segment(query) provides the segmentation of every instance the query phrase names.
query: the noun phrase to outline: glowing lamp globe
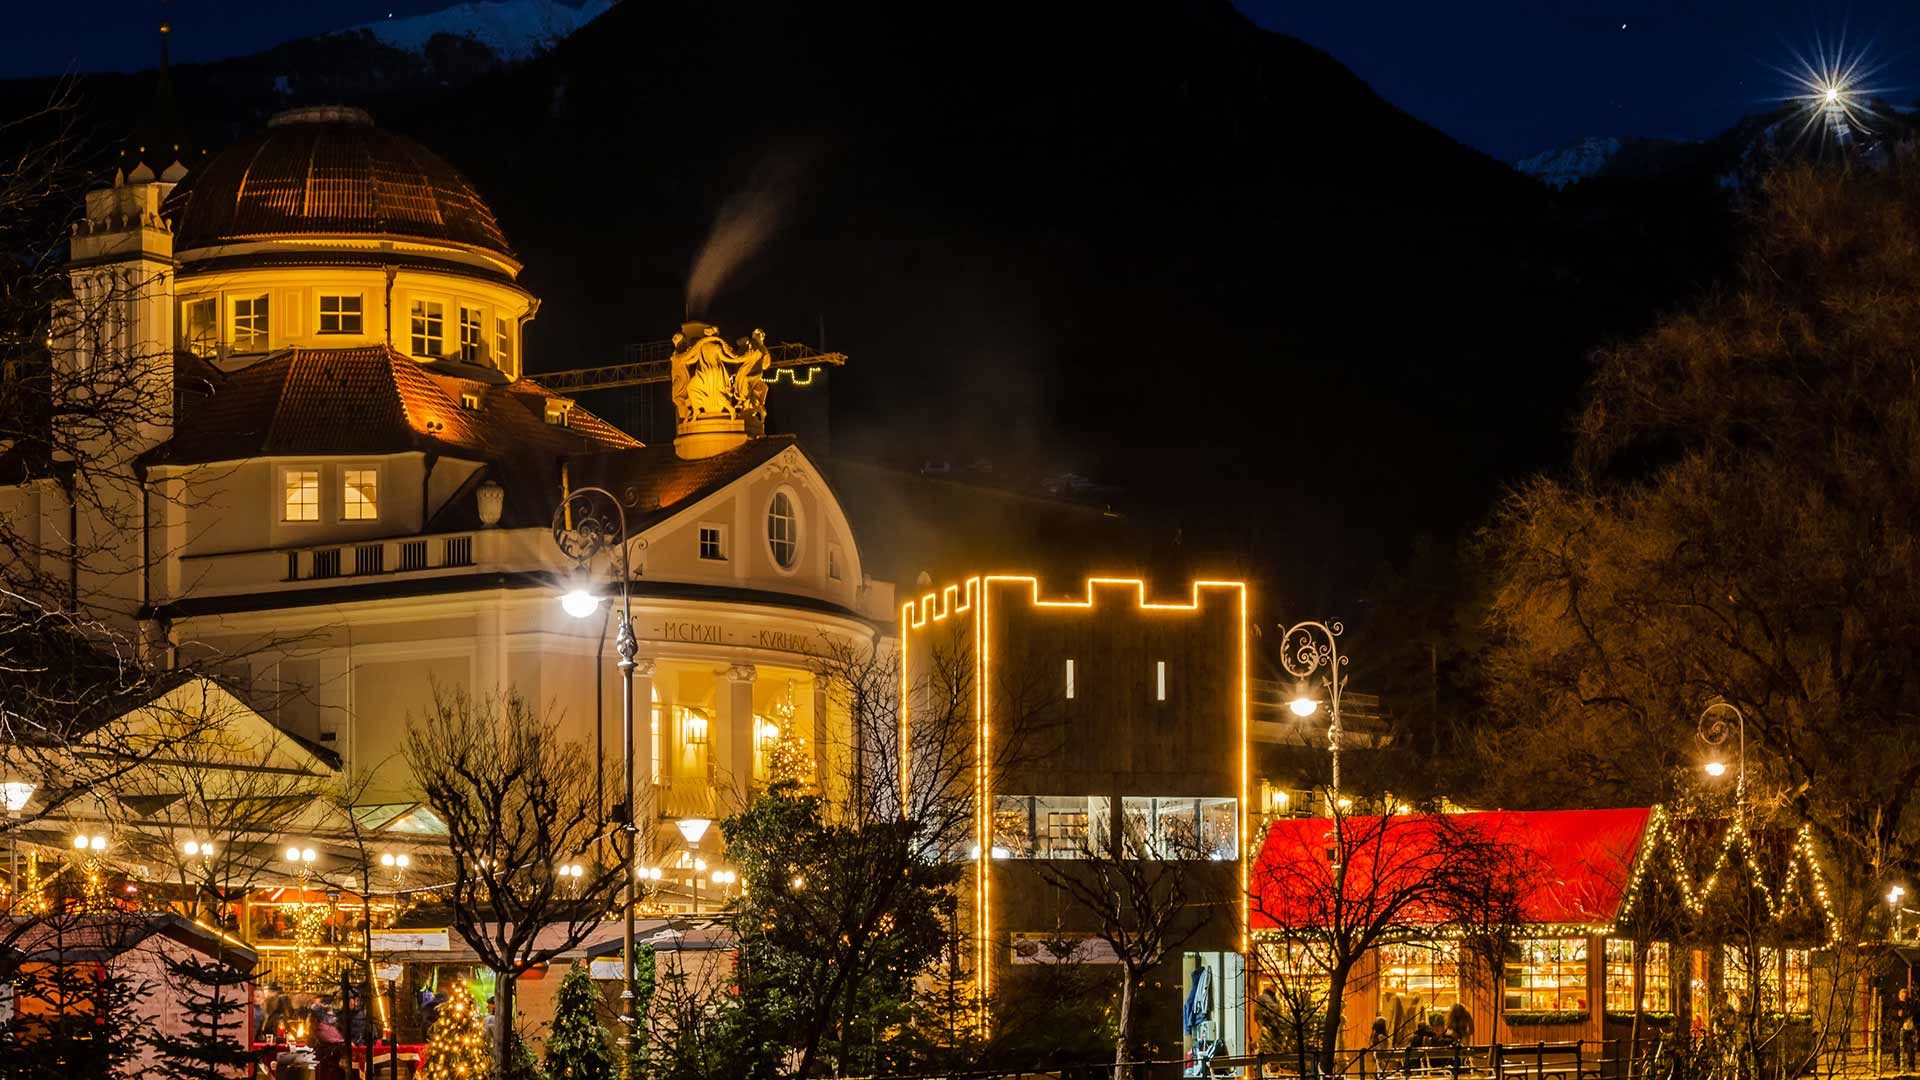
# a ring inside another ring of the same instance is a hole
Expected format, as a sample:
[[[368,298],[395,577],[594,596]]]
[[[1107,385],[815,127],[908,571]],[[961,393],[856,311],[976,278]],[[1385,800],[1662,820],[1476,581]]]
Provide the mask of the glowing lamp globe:
[[[1289,703],[1289,707],[1293,714],[1303,718],[1312,716],[1317,710],[1319,703],[1311,697],[1302,696],[1294,699]]]
[[[1710,761],[1704,767],[1704,771],[1710,776],[1718,778],[1724,775],[1727,767],[1724,762],[1718,761]]]
[[[0,795],[4,795],[5,809],[8,814],[19,814],[31,799],[36,789],[35,783],[20,781],[8,781],[0,784]]]
[[[563,609],[569,616],[576,618],[588,618],[598,610],[599,598],[591,592],[583,589],[575,589],[563,595],[561,601]]]

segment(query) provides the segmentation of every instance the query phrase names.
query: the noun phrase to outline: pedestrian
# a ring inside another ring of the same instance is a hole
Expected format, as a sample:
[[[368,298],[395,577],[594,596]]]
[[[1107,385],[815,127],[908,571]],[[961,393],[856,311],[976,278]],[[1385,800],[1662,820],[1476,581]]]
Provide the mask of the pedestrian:
[[[1916,1053],[1920,1048],[1920,1031],[1916,1030],[1916,1004],[1908,988],[1902,987],[1897,994],[1893,1010],[1893,1023],[1896,1030],[1895,1068],[1912,1068],[1920,1064],[1916,1059]]]
[[[258,1043],[280,1042],[284,1027],[292,1017],[292,1003],[276,982],[268,982],[263,987],[264,999],[259,1008],[256,1024],[254,1041]]]
[[[426,988],[422,993],[422,1004],[420,1012],[424,1038],[430,1039],[433,1026],[437,1018],[440,1007],[445,1003],[446,997]]]
[[[498,1042],[498,1027],[499,1021],[496,998],[492,996],[488,996],[486,1004],[486,1012],[483,1025],[485,1034],[490,1047],[497,1046]]]
[[[1445,1040],[1457,1046],[1473,1046],[1474,1027],[1471,1014],[1463,1002],[1455,1002],[1448,1011],[1444,1032]]]
[[[309,1043],[313,1047],[316,1063],[316,1080],[345,1080],[347,1045],[331,998],[321,997],[312,1005]]]

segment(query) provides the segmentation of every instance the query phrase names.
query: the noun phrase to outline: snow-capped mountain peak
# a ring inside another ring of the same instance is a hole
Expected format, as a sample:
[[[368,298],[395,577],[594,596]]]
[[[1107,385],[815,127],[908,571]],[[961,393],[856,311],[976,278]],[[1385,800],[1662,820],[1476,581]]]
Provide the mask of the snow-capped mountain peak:
[[[535,56],[609,10],[615,0],[580,0],[576,5],[555,0],[467,0],[435,12],[379,20],[352,27],[349,31],[368,31],[386,45],[410,52],[422,52],[434,35],[445,34],[470,38],[484,45],[503,61],[519,61]]]
[[[1622,149],[1623,143],[1620,138],[1609,136],[1590,136],[1575,142],[1516,162],[1517,171],[1533,176],[1549,186],[1558,189],[1598,174]]]

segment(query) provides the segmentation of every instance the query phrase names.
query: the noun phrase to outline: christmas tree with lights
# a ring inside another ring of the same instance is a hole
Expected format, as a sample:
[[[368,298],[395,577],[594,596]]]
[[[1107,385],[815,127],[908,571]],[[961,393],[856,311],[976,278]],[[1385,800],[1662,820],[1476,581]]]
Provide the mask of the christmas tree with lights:
[[[614,1054],[597,1014],[600,995],[586,969],[577,964],[572,966],[558,988],[552,1032],[546,1041],[548,1075],[556,1080],[613,1080],[617,1072]]]
[[[787,683],[785,699],[773,707],[778,731],[767,751],[767,764],[771,786],[789,785],[801,792],[810,790],[814,782],[814,761],[806,740],[797,733],[795,720],[797,709],[793,701],[792,682]]]
[[[492,1057],[483,1026],[470,995],[464,986],[454,985],[430,1029],[425,1063],[417,1075],[420,1080],[484,1080],[492,1075]]]

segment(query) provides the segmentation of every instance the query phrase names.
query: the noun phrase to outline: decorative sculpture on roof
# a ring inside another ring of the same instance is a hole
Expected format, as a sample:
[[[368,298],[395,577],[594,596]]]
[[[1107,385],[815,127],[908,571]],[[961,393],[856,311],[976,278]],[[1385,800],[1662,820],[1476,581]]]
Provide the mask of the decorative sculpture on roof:
[[[731,347],[720,337],[717,327],[689,321],[673,336],[674,352],[670,361],[672,396],[681,425],[704,420],[758,421],[764,417],[766,393],[764,374],[771,367],[763,332],[757,329]]]

